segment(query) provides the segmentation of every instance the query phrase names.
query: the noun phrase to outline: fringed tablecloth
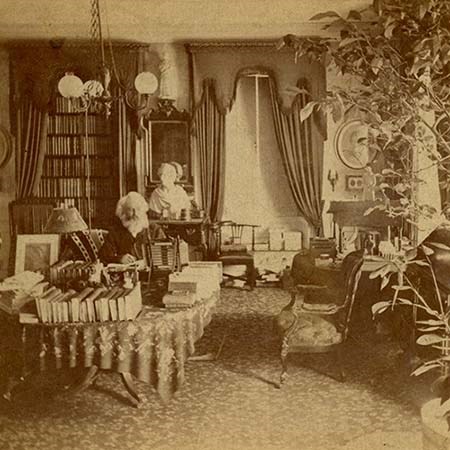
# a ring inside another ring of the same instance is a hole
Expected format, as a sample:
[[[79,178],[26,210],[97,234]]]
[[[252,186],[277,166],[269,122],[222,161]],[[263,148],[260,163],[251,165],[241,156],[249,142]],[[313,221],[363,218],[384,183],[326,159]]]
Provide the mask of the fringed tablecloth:
[[[183,383],[185,376],[184,364],[187,358],[195,352],[194,343],[204,334],[204,328],[209,324],[219,293],[215,294],[209,298],[196,303],[192,308],[180,310],[157,312],[146,306],[135,321],[81,323],[41,324],[25,324],[23,331],[24,358],[25,364],[31,364],[38,354],[41,370],[79,366],[90,367],[95,365],[102,369],[113,370],[119,372],[129,372],[138,379],[152,385],[160,395],[163,401],[168,401]]]

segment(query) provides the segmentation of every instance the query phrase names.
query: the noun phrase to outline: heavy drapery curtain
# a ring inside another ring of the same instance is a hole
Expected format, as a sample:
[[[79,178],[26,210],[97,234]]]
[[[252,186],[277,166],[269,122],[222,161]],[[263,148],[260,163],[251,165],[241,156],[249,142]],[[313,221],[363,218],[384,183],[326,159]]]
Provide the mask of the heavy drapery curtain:
[[[209,218],[213,221],[220,220],[222,212],[223,202],[223,189],[224,187],[223,178],[225,150],[225,114],[219,110],[216,99],[214,82],[209,79],[205,79],[203,86],[203,94],[201,99],[193,114],[193,125],[196,138],[196,144],[198,161],[199,181],[202,205]]]
[[[46,144],[48,112],[37,107],[31,99],[23,101],[17,111],[16,119],[17,123],[17,147],[19,150],[16,154],[17,180],[17,198],[22,199],[36,195],[42,174]]]
[[[314,132],[315,125],[313,115],[301,123],[300,112],[309,100],[307,94],[299,94],[295,99],[290,110],[283,110],[278,99],[274,83],[271,79],[270,86],[271,100],[276,137],[283,161],[290,188],[295,201],[302,215],[315,230],[316,236],[322,233],[322,197],[321,193],[323,161],[323,143],[318,132]]]

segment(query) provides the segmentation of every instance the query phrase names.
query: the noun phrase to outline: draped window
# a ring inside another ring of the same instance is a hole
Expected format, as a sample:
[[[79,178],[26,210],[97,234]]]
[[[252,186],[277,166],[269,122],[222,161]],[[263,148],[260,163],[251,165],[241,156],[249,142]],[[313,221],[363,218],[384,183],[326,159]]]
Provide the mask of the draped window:
[[[222,218],[220,214],[223,201],[223,175],[224,141],[226,113],[230,110],[236,91],[237,80],[245,70],[262,71],[270,74],[272,81],[272,107],[278,143],[282,155],[288,181],[297,206],[303,216],[318,233],[321,227],[321,191],[323,142],[325,135],[325,123],[311,118],[307,123],[302,124],[298,121],[300,109],[306,100],[297,98],[293,103],[293,97],[289,93],[289,87],[295,86],[300,78],[308,80],[309,90],[312,98],[320,98],[325,90],[325,71],[323,66],[316,62],[309,62],[306,58],[302,58],[296,63],[291,52],[277,50],[275,44],[264,42],[260,43],[251,42],[247,43],[200,43],[187,45],[190,61],[191,98],[196,110],[194,121],[198,151],[198,159],[200,168],[197,172],[203,205],[213,220]],[[215,82],[213,91],[211,79]]]

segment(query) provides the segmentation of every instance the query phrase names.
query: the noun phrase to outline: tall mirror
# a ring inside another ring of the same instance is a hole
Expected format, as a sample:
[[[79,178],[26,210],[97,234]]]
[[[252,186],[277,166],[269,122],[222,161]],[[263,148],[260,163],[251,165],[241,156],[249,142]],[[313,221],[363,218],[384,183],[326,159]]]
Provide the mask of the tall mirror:
[[[169,110],[164,109],[152,110],[143,118],[143,125],[146,133],[147,149],[147,153],[144,164],[144,176],[146,187],[150,189],[154,188],[159,182],[158,169],[162,163],[175,162],[179,163],[183,169],[183,175],[179,182],[188,189],[192,187],[192,160],[190,144],[189,125],[190,127],[189,114],[185,111],[179,111],[173,107]]]

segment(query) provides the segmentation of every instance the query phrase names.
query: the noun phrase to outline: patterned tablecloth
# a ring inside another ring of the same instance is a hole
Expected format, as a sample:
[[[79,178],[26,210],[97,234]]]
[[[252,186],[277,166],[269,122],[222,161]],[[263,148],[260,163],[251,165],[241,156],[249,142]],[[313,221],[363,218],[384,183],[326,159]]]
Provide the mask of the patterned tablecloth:
[[[156,389],[163,401],[168,401],[183,383],[185,376],[184,366],[188,357],[194,353],[194,344],[203,335],[204,329],[210,322],[214,308],[219,296],[218,292],[209,298],[199,302],[189,309],[170,311],[157,311],[146,306],[135,321],[51,324],[24,324],[22,336],[24,355],[24,365],[29,366],[39,358],[40,369],[45,370],[79,366],[90,367],[95,365],[102,369],[107,369],[119,372],[129,372],[138,379],[148,383]]]

